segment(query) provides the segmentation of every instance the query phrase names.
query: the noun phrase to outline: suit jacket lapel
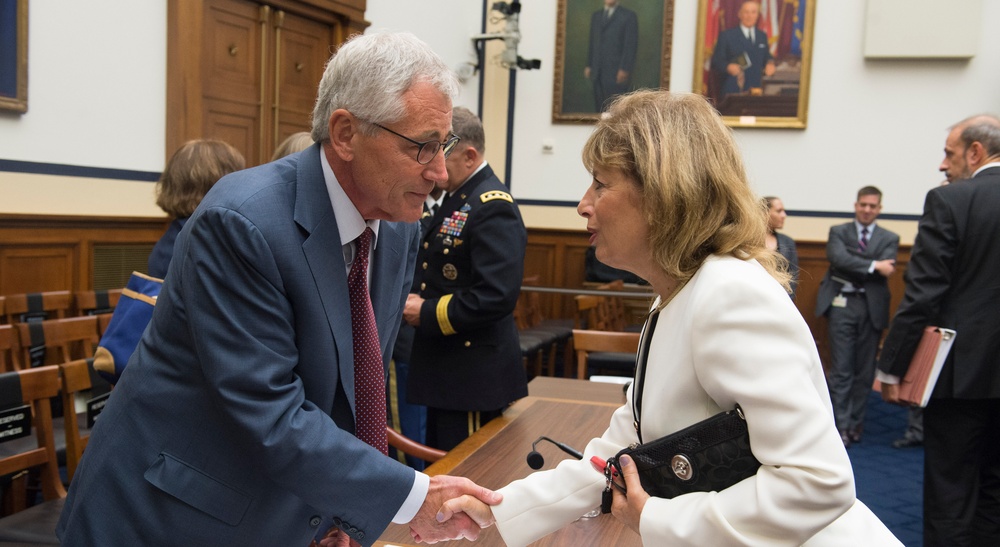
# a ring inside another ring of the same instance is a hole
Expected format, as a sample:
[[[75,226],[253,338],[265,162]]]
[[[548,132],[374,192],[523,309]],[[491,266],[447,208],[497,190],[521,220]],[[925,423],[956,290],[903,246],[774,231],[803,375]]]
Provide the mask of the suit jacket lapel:
[[[380,344],[383,355],[387,353],[389,346],[389,339],[393,330],[398,325],[388,320],[399,305],[400,292],[398,288],[402,285],[405,268],[398,267],[405,261],[404,239],[400,234],[400,227],[395,223],[383,221],[380,225],[378,238],[372,268],[370,293],[378,331]]]
[[[319,155],[322,151],[321,144],[316,144],[306,151],[297,165],[296,197],[294,218],[297,224],[309,234],[302,245],[303,251],[319,293],[334,340],[341,381],[352,408],[354,404],[353,350],[346,266],[343,256],[339,232],[322,171]],[[336,384],[332,381],[328,384],[332,387]]]

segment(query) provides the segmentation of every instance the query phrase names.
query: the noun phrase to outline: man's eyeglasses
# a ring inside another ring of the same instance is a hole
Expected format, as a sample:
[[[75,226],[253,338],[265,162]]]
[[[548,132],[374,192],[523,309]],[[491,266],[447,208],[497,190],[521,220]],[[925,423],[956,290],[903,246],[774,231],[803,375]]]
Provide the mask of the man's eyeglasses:
[[[446,159],[455,148],[460,139],[458,136],[452,133],[445,141],[441,142],[435,140],[420,142],[405,136],[382,125],[374,122],[368,122],[417,146],[418,150],[416,159],[419,164],[425,165],[431,162],[440,149]]]

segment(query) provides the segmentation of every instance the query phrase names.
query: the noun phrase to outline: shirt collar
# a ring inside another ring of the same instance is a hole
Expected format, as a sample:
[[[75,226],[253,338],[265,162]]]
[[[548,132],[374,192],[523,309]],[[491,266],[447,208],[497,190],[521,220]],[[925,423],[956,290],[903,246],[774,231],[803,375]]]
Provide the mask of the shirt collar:
[[[982,166],[974,172],[972,176],[974,177],[984,170],[989,169],[995,167],[1000,167],[1000,161],[995,162],[991,162],[986,164]]]
[[[331,167],[324,151],[321,149],[320,157],[324,179],[330,198],[341,240],[342,246],[350,244],[361,235],[366,227],[371,227],[374,234],[373,250],[377,245],[380,222],[378,219],[365,221],[343,189]]]

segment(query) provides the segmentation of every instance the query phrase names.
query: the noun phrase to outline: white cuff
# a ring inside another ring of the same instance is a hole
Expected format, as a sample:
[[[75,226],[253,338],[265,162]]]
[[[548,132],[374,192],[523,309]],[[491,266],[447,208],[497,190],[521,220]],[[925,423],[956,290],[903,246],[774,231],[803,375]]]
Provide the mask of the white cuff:
[[[414,471],[415,477],[410,493],[397,512],[392,522],[398,524],[405,524],[410,522],[419,510],[427,496],[429,488],[429,476],[420,472]]]
[[[900,383],[900,378],[897,376],[891,375],[880,370],[876,370],[876,379],[883,384],[895,385]]]

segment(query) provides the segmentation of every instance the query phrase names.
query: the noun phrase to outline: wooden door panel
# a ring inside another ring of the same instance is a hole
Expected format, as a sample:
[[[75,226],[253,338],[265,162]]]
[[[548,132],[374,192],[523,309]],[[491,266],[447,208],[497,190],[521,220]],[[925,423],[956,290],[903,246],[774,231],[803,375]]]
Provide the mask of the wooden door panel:
[[[256,107],[217,99],[205,99],[204,126],[205,137],[222,140],[236,147],[243,155],[248,165],[256,165],[262,152],[261,145],[261,122],[259,118],[259,111]],[[269,148],[266,155],[270,156]]]
[[[241,103],[259,105],[261,100],[262,31],[259,19],[259,7],[251,3],[232,0],[212,0],[205,5],[205,38],[203,42],[202,65],[205,96]]]
[[[74,279],[75,264],[77,260],[77,246],[70,243],[61,245],[5,246],[0,249],[0,285],[6,294],[14,294],[60,290],[75,286]]]

